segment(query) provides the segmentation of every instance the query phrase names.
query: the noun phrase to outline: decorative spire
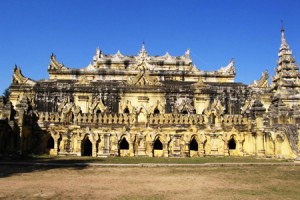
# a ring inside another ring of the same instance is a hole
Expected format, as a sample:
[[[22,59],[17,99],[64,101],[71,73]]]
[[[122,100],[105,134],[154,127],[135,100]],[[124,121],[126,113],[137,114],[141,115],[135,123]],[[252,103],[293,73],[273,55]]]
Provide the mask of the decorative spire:
[[[282,20],[281,36],[281,44],[278,56],[280,56],[284,54],[292,54],[292,52],[289,47],[289,46],[286,41],[285,36],[285,32],[283,22]]]
[[[145,48],[145,42],[143,41],[141,50],[140,50],[138,54],[138,58],[141,60],[145,60],[148,56],[148,54]]]
[[[139,54],[143,53],[141,54],[147,54],[147,52],[145,48],[145,42],[143,41],[142,43],[142,47],[139,53]]]

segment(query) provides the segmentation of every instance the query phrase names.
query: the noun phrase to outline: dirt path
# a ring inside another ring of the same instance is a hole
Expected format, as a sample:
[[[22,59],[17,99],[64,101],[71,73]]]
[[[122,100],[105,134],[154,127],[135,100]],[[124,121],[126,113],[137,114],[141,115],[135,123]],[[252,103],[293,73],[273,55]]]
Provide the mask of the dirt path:
[[[55,168],[24,166],[0,166],[1,171],[0,186],[0,198],[7,199],[156,199],[254,199],[297,199],[300,195],[298,188],[300,184],[300,166],[266,166],[244,167],[221,167],[183,168],[177,167],[169,168],[165,167],[147,168],[101,168],[97,167],[77,168]]]

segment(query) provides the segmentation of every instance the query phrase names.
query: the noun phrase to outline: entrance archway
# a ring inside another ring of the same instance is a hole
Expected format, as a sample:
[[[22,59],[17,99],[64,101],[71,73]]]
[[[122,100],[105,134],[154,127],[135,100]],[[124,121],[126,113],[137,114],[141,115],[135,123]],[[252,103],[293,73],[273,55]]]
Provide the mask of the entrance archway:
[[[163,150],[163,146],[160,140],[158,139],[160,138],[157,138],[154,143],[153,146],[153,150]]]
[[[126,139],[127,138],[123,137],[120,143],[119,148],[121,150],[129,150],[129,144]]]
[[[198,143],[195,138],[193,138],[190,143],[190,151],[198,151]]]
[[[235,150],[236,148],[236,143],[233,137],[229,140],[228,145],[228,149],[231,150]]]
[[[54,140],[52,136],[51,135],[48,139],[47,144],[47,149],[54,149]]]
[[[162,142],[161,142],[159,137],[157,137],[153,144],[153,157],[162,157],[163,155],[163,146]]]
[[[84,141],[83,146],[83,156],[92,156],[92,144],[91,142],[87,137]]]

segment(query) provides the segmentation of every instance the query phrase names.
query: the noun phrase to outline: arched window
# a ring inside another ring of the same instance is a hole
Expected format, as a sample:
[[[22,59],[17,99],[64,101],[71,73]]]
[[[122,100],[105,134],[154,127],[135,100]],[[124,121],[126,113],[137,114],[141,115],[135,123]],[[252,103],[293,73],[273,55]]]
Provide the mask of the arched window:
[[[123,137],[120,143],[120,150],[128,150],[129,148],[129,144],[126,139],[127,138]]]
[[[231,150],[235,150],[236,148],[236,143],[234,139],[235,138],[231,138],[228,143],[228,149]]]
[[[125,114],[129,114],[130,113],[128,107],[126,107],[123,112]]]
[[[53,149],[54,147],[54,140],[52,136],[50,136],[47,142],[47,149]]]
[[[155,108],[154,110],[154,114],[160,114],[160,112],[158,108]]]
[[[188,111],[187,110],[183,110],[182,113],[183,114],[188,114]]]
[[[193,138],[190,143],[190,150],[197,151],[198,151],[198,144],[195,138]]]
[[[156,150],[163,150],[163,146],[160,140],[158,139],[160,138],[157,138],[154,143],[153,145],[153,149]]]
[[[84,141],[83,146],[83,156],[92,156],[92,144],[91,142],[87,137]]]
[[[214,124],[215,124],[216,120],[216,117],[213,113],[211,116],[211,123]]]
[[[99,108],[96,112],[97,115],[101,114],[101,110]]]

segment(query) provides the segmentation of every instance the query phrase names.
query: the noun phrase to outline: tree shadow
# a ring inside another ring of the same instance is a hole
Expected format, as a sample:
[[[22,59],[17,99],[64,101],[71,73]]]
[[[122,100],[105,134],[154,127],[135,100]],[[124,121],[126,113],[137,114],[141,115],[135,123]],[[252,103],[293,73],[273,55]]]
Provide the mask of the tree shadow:
[[[106,160],[103,158],[81,157],[49,157],[51,156],[44,157],[24,156],[20,156],[14,155],[12,156],[0,156],[0,178],[9,177],[18,174],[31,173],[37,171],[46,171],[54,169],[63,169],[78,170],[82,170],[92,166],[91,163],[102,163]]]

